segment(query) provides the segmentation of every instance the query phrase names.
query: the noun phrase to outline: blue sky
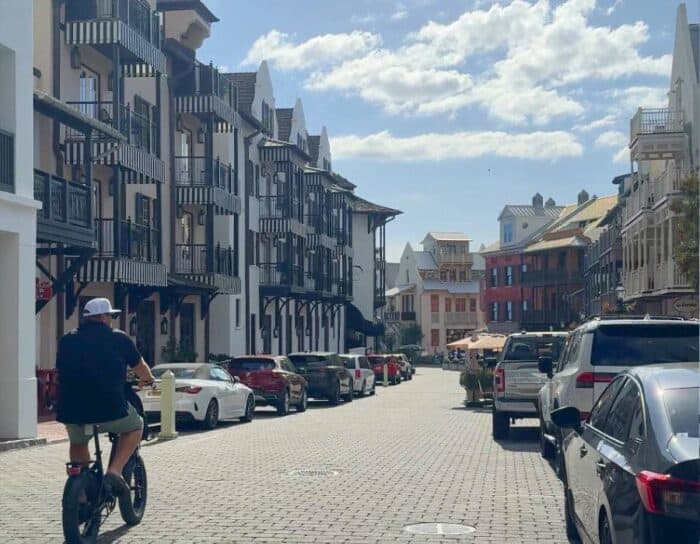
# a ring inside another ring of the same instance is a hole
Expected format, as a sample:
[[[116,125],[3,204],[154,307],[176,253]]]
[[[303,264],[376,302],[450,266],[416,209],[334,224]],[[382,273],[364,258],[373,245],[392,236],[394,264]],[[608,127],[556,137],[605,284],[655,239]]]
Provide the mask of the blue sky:
[[[303,99],[308,131],[318,133],[325,124],[331,138],[334,169],[353,181],[364,198],[405,211],[387,229],[388,257],[397,260],[407,240],[416,245],[428,230],[463,231],[472,237],[474,250],[497,239],[497,216],[505,203],[527,203],[536,191],[561,203],[572,203],[581,189],[597,195],[613,194],[612,177],[630,170],[626,147],[630,118],[638,106],[663,106],[669,82],[677,0],[406,0],[398,1],[258,0],[254,2],[204,0],[220,19],[197,56],[232,71],[253,71],[263,58],[270,64],[277,107],[291,107],[299,96]],[[689,22],[698,22],[698,0],[687,2]]]

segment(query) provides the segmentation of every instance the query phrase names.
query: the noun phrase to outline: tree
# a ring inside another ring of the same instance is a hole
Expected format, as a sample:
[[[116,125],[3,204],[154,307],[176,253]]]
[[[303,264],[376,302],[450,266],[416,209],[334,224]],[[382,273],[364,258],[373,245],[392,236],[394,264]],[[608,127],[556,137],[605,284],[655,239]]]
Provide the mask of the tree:
[[[408,345],[419,344],[423,338],[423,334],[421,329],[419,325],[415,324],[411,324],[401,330],[400,339],[401,345]]]
[[[699,231],[698,227],[699,207],[699,186],[698,173],[696,170],[681,182],[681,194],[671,203],[671,210],[678,214],[676,227],[673,232],[674,240],[673,257],[680,271],[686,275],[691,286],[696,290],[698,289],[698,239]]]

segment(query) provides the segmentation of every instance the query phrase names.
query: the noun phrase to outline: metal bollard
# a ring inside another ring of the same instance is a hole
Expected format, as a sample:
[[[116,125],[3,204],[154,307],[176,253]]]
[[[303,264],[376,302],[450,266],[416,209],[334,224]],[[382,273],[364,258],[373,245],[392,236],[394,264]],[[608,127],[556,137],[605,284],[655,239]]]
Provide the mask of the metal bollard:
[[[383,385],[384,387],[388,387],[388,364],[384,362],[383,367]]]
[[[166,440],[173,439],[178,436],[175,426],[175,375],[169,370],[162,375],[160,384],[161,390],[161,430],[158,435],[159,439]]]

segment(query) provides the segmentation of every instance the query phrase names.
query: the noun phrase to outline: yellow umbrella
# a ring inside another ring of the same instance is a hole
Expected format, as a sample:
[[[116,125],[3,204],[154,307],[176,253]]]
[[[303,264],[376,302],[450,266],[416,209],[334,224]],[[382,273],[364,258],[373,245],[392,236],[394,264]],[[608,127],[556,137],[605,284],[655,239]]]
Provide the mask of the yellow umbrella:
[[[478,339],[478,337],[470,336],[448,344],[447,345],[448,348],[471,349],[470,346],[472,343]]]
[[[506,340],[506,336],[502,335],[482,335],[474,342],[470,343],[468,349],[473,350],[498,350],[502,349],[504,345]]]

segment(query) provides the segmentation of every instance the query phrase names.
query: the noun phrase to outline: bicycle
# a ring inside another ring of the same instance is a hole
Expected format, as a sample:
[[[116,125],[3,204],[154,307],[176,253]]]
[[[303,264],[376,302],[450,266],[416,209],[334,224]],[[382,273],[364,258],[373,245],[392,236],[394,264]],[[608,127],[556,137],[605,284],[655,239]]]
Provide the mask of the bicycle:
[[[103,465],[97,425],[93,425],[93,438],[95,446],[95,460],[86,463],[67,462],[66,467],[68,477],[64,489],[62,501],[62,521],[64,537],[67,544],[89,544],[96,541],[100,527],[114,510],[118,501],[121,517],[128,526],[138,525],[144,516],[147,499],[147,481],[146,468],[138,446],[125,466],[122,474],[131,492],[118,498],[104,485],[105,470]],[[132,389],[133,383],[128,383],[129,391],[128,401],[132,403],[143,418],[143,407],[140,400]],[[115,452],[118,439],[117,435],[109,434],[109,439],[112,444],[110,455],[110,463]],[[144,419],[144,432],[141,440],[148,440],[148,428]]]

